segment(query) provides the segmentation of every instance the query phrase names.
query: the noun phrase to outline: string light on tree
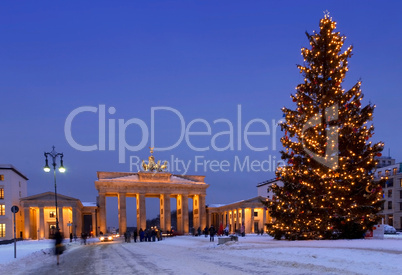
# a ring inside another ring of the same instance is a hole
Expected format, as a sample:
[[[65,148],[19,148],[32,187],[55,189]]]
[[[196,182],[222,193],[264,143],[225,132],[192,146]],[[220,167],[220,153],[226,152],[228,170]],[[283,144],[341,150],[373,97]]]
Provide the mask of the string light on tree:
[[[304,64],[297,66],[304,79],[296,88],[296,92],[290,96],[296,105],[295,109],[282,108],[286,120],[281,126],[284,136],[280,139],[284,148],[281,154],[287,165],[277,170],[277,178],[283,182],[283,186],[274,185],[270,187],[275,195],[265,203],[269,209],[274,221],[268,232],[276,238],[298,239],[361,238],[366,230],[371,228],[379,219],[377,215],[380,209],[382,194],[381,182],[374,182],[375,157],[382,151],[384,143],[373,144],[370,140],[374,132],[374,126],[366,124],[372,120],[375,106],[370,103],[362,107],[361,80],[348,90],[343,89],[342,84],[348,69],[348,60],[352,55],[352,45],[342,51],[346,37],[335,31],[337,26],[326,10],[319,24],[320,30],[312,34],[306,33],[311,48],[301,48]]]

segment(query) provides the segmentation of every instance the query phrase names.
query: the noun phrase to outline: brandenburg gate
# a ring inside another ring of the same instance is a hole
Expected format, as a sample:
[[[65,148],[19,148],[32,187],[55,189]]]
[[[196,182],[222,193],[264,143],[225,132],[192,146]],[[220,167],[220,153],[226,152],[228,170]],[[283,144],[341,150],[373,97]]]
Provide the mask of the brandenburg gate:
[[[171,209],[170,198],[176,198],[177,222],[177,227],[176,231],[183,233],[189,233],[188,204],[189,198],[192,198],[193,218],[193,226],[196,230],[198,227],[205,228],[207,223],[206,218],[206,189],[210,186],[204,182],[205,176],[185,175],[175,175],[164,171],[167,166],[166,161],[162,166],[159,161],[155,164],[152,147],[151,154],[147,165],[143,160],[143,167],[144,171],[136,172],[97,172],[98,181],[95,181],[95,186],[98,192],[99,217],[98,224],[100,231],[106,233],[107,226],[106,221],[106,197],[118,197],[118,210],[119,232],[124,233],[127,229],[127,218],[126,197],[136,197],[136,211],[130,211],[130,213],[136,212],[137,218],[137,230],[141,229],[146,230],[146,210],[145,199],[148,197],[159,198],[160,204],[160,227],[163,232],[171,229]]]

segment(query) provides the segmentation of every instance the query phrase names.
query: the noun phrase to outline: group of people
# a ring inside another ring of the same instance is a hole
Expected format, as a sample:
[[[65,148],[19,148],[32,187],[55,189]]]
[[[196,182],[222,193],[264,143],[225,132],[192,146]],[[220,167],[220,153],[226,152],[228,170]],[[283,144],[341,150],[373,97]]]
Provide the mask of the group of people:
[[[223,228],[221,233],[219,230],[217,232],[213,225],[212,225],[208,228],[209,227],[205,227],[203,231],[201,232],[201,228],[199,226],[196,232],[194,228],[192,228],[192,235],[195,236],[201,236],[201,233],[203,233],[205,236],[206,237],[210,236],[210,242],[213,242],[216,234],[221,235],[223,234]]]
[[[216,235],[221,236],[225,235],[228,236],[229,234],[229,225],[226,225],[225,229],[221,223],[220,226],[218,230],[215,229],[213,225],[212,225],[208,228],[209,227],[205,227],[202,233],[207,237],[209,234],[210,238],[210,241],[213,242],[214,240],[214,236]],[[199,226],[196,232],[193,227],[192,232],[192,234],[195,236],[200,236],[201,234],[201,229]],[[241,227],[239,232],[244,238],[245,234],[245,227],[243,223]],[[261,230],[261,235],[263,232],[263,230]],[[258,230],[258,234],[260,233]]]
[[[139,233],[139,235],[135,229],[132,233],[128,232],[124,232],[125,242],[131,242],[131,235],[133,238],[134,242],[137,242],[139,236],[139,241],[142,242],[153,242],[162,240],[162,234],[161,230],[156,227],[151,227],[150,229],[142,230],[144,229],[140,228]]]

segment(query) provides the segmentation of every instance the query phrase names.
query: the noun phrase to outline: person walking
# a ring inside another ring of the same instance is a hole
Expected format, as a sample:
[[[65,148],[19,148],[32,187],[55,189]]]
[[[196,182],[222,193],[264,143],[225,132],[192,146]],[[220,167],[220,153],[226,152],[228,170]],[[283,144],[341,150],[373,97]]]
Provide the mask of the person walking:
[[[87,239],[87,233],[86,232],[82,232],[81,235],[82,241],[84,245],[86,245]]]
[[[221,222],[220,224],[218,232],[218,235],[221,236],[223,235],[223,230],[224,232],[223,228],[223,224]]]
[[[204,231],[205,238],[207,238],[208,234],[208,228],[206,227],[205,226]]]
[[[133,233],[134,242],[138,241],[137,240],[138,234],[137,235],[137,230],[135,229]]]
[[[59,260],[60,256],[63,252],[65,249],[64,245],[63,244],[63,238],[61,233],[60,230],[57,230],[54,237],[55,239],[55,253],[57,257],[57,265],[59,265]]]
[[[142,228],[141,227],[139,232],[140,236],[140,242],[143,242],[144,240],[144,232]]]
[[[210,242],[214,242],[215,229],[214,228],[212,224],[210,228],[209,227],[210,238]]]
[[[157,236],[157,240],[160,241],[161,239],[161,230],[157,228],[156,231]]]

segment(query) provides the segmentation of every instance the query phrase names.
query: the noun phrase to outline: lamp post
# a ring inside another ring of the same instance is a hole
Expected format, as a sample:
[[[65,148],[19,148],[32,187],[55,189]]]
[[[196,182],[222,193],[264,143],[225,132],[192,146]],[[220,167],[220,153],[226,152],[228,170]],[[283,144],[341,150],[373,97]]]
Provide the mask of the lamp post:
[[[48,164],[48,156],[51,157],[53,169],[54,171],[54,179],[55,195],[55,199],[56,217],[56,232],[60,231],[59,230],[58,214],[57,195],[56,175],[56,161],[57,157],[60,157],[60,161],[59,172],[64,173],[65,169],[63,165],[63,153],[57,153],[55,150],[55,146],[53,146],[51,152],[45,152],[44,154],[45,158],[45,162],[44,171],[46,172],[50,172],[50,168]]]

